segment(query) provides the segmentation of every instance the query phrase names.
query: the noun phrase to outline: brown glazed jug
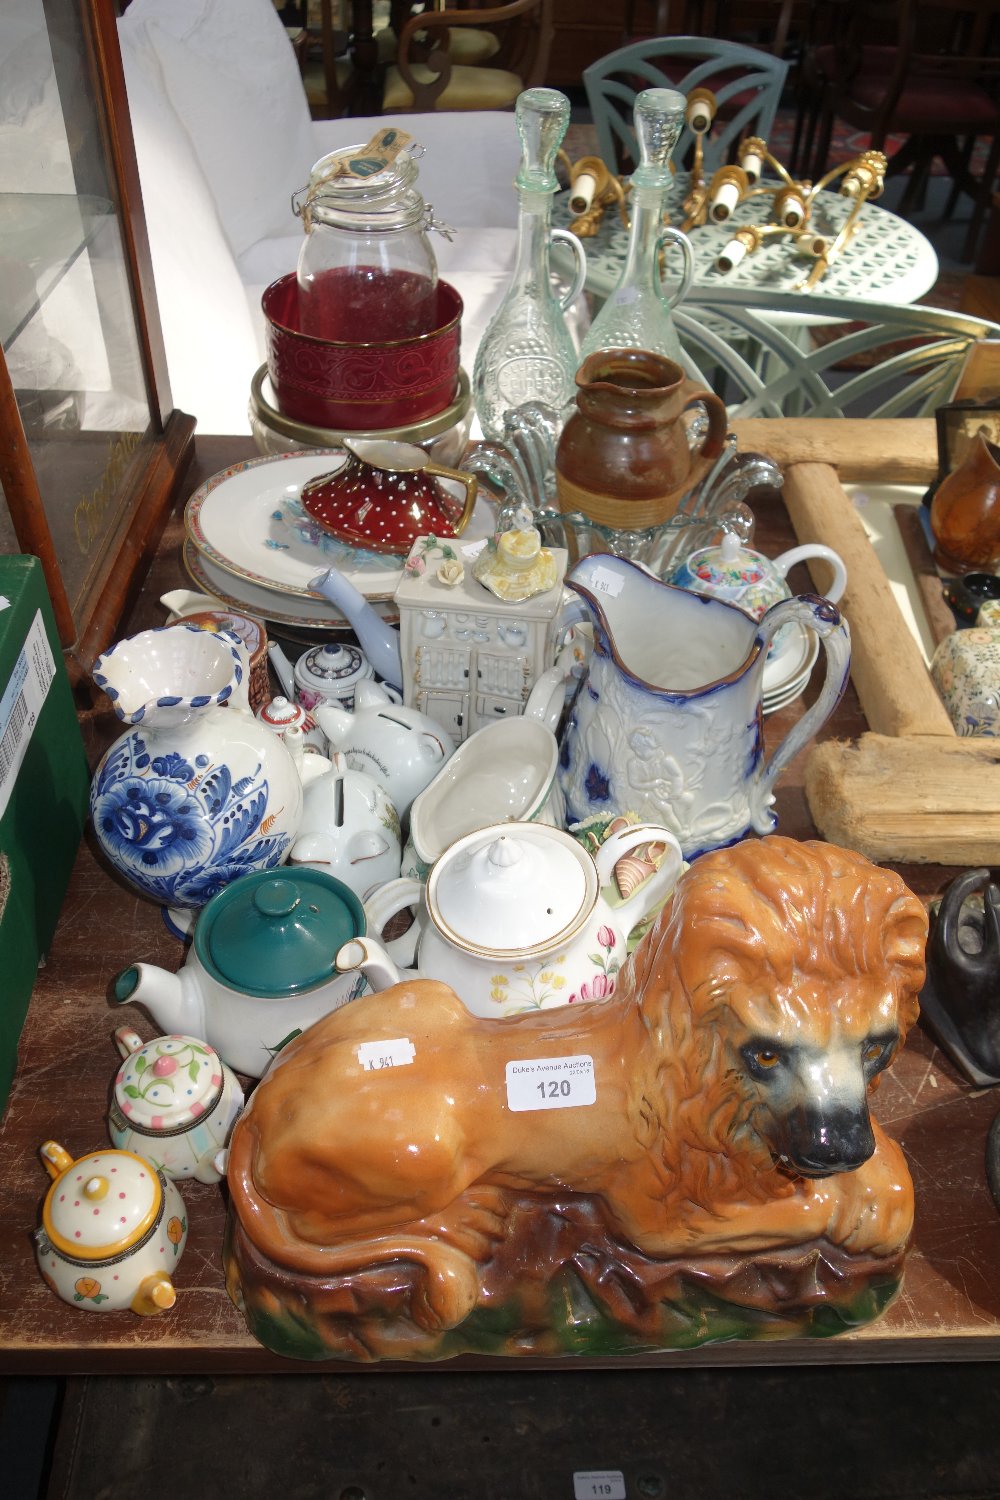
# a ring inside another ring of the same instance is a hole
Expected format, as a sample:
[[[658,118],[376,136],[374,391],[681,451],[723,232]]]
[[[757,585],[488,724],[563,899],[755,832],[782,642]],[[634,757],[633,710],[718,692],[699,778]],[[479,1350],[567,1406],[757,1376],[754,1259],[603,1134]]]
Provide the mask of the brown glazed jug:
[[[686,376],[679,364],[657,353],[634,348],[600,350],[585,358],[576,375],[577,405],[561,434],[556,453],[556,480],[559,509],[564,514],[579,512],[601,525],[632,530],[663,524],[674,515],[683,497],[703,479],[723,448],[727,430],[726,408],[720,398]],[[695,401],[703,403],[708,416],[708,432],[699,449],[690,448],[684,414]]]
[[[943,568],[960,573],[972,570],[992,571],[1000,561],[1000,451],[977,432],[963,462],[942,481],[935,492],[931,506],[930,523],[935,541],[934,558]]]

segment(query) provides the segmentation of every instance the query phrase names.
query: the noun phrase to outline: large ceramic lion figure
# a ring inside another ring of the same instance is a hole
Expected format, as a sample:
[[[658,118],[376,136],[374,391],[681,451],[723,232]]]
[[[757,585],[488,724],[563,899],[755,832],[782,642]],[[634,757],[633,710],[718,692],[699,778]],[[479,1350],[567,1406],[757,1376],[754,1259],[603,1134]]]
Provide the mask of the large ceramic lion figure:
[[[681,878],[670,901],[624,968],[614,998],[500,1020],[474,1018],[446,985],[418,980],[350,1003],[293,1041],[257,1089],[233,1136],[228,1177],[239,1231],[259,1260],[295,1277],[328,1278],[405,1264],[421,1271],[410,1315],[420,1328],[453,1328],[477,1306],[487,1265],[503,1245],[510,1264],[527,1266],[540,1249],[510,1247],[532,1204],[556,1217],[585,1199],[611,1241],[646,1259],[745,1257],[819,1241],[861,1258],[900,1257],[912,1223],[912,1188],[901,1152],[869,1116],[868,1098],[916,1016],[927,928],[924,908],[899,877],[842,848],[773,836],[702,856]],[[593,1101],[563,1107],[513,1108],[512,1069],[545,1059],[592,1059]],[[362,1062],[371,1042],[385,1042],[398,1064],[373,1071]]]

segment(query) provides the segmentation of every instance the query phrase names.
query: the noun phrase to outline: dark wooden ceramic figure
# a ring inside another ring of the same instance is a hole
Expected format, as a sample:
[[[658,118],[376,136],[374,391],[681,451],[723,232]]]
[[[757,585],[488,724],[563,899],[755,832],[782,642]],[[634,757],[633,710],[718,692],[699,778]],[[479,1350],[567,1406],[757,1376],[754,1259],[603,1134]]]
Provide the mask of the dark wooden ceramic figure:
[[[233,1135],[229,1169],[232,1209],[226,1255],[228,1285],[258,1339],[280,1352],[309,1358],[436,1359],[472,1350],[500,1354],[621,1353],[729,1338],[832,1332],[875,1317],[898,1285],[914,1208],[904,1156],[869,1116],[868,1096],[915,1018],[924,965],[926,913],[898,876],[836,846],[771,837],[705,855],[682,877],[669,904],[623,969],[613,999],[495,1021],[475,1018],[446,985],[418,980],[357,1001],[325,1018],[289,1046],[258,1088]]]
[[[1000,1083],[1000,886],[991,882],[987,867],[964,872],[950,883],[941,900],[928,943],[926,980],[920,999],[925,1024],[929,1024],[937,1041],[970,1081],[980,1087]]]

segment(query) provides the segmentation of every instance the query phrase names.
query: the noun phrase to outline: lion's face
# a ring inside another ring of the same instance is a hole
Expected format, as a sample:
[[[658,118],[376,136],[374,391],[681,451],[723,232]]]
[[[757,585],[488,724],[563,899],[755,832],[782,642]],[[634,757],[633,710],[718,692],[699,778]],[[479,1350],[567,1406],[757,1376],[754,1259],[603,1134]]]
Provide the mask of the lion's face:
[[[901,1039],[896,996],[882,977],[852,975],[831,986],[828,980],[798,975],[793,985],[767,990],[743,982],[727,985],[723,1006],[727,1061],[746,1105],[743,1117],[783,1166],[799,1175],[816,1178],[856,1169],[871,1157],[876,1147],[866,1097],[876,1077],[888,1066]]]

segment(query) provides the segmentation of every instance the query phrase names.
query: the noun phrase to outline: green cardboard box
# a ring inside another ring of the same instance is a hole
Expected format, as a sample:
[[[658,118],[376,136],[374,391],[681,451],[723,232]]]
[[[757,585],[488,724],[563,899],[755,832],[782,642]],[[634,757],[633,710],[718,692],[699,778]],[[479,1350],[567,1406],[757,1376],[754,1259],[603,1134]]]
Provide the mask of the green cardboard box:
[[[0,555],[0,1110],[4,1107],[15,1068],[18,1042],[39,962],[49,949],[81,835],[88,801],[89,775],[80,731],[40,561],[30,555]]]

